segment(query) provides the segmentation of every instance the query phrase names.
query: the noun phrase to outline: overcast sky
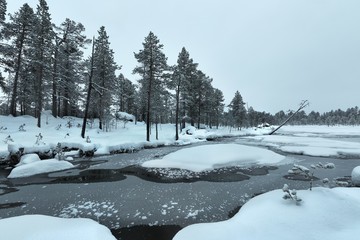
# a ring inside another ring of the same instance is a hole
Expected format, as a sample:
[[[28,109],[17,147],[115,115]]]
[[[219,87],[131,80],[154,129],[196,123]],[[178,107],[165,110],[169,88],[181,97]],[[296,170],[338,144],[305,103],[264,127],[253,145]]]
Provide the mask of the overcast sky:
[[[307,111],[313,110],[321,112],[360,105],[360,0],[354,0],[101,0],[46,0],[54,23],[59,24],[67,18],[84,24],[88,38],[95,37],[100,26],[105,26],[118,64],[123,66],[121,72],[135,83],[138,77],[131,72],[137,63],[133,54],[142,48],[142,44],[149,31],[153,31],[164,45],[164,51],[171,65],[175,64],[180,50],[184,46],[202,71],[213,79],[213,86],[223,91],[227,105],[231,100],[238,89],[245,101],[256,110],[275,113],[281,110],[295,109],[303,99],[311,101]],[[39,0],[7,0],[9,13],[16,11],[26,2],[35,9]]]

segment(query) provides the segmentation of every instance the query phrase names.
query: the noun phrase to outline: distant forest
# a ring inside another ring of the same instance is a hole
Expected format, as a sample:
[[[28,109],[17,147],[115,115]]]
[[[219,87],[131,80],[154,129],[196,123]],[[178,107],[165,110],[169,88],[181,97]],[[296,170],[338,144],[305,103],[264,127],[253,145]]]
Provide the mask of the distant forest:
[[[292,113],[281,111],[273,115],[268,113],[256,111],[252,107],[246,108],[240,92],[236,91],[234,97],[229,104],[225,105],[222,91],[212,86],[213,79],[201,70],[185,48],[180,49],[176,65],[169,65],[161,43],[157,36],[151,32],[143,39],[143,48],[133,54],[138,63],[132,71],[139,77],[135,84],[122,74],[120,64],[114,61],[114,52],[110,45],[109,37],[104,26],[100,27],[96,37],[90,39],[84,35],[85,27],[80,23],[67,18],[59,26],[52,23],[48,3],[44,0],[40,0],[35,10],[25,3],[16,13],[7,13],[5,0],[0,0],[0,86],[4,95],[0,103],[0,114],[17,116],[22,115],[31,115],[38,118],[38,127],[41,127],[41,111],[50,109],[54,117],[72,116],[86,119],[99,118],[99,129],[109,130],[113,121],[122,118],[120,112],[126,112],[134,115],[137,121],[145,121],[147,125],[147,141],[149,138],[150,126],[162,123],[173,123],[177,126],[175,137],[186,121],[197,127],[210,127],[229,126],[237,128],[256,126],[262,123],[279,124]],[[338,124],[355,125],[360,123],[359,109],[355,107],[345,111],[339,110],[321,114],[317,112],[306,113],[302,110],[291,120],[290,124],[319,124],[334,125]],[[93,50],[90,56],[84,56],[84,51],[87,47]]]

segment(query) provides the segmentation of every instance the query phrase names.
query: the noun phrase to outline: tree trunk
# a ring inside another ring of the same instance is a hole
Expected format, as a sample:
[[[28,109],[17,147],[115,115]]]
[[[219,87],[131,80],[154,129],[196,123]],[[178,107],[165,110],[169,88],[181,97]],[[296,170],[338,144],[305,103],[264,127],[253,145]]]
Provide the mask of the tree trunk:
[[[178,123],[179,125],[179,99],[180,93],[179,95],[180,89],[180,85],[179,83],[176,91],[176,105],[175,122],[176,130],[175,128],[176,133],[175,136],[175,140],[178,140],[179,138]]]
[[[16,110],[16,105],[17,93],[19,74],[21,66],[22,54],[22,53],[25,35],[24,30],[23,30],[20,41],[19,49],[17,59],[17,63],[15,71],[14,83],[13,88],[11,101],[10,108],[10,114],[14,116],[14,117],[17,115]]]
[[[275,133],[277,131],[284,125],[289,121],[300,111],[309,105],[309,104],[308,100],[305,100],[301,102],[299,108],[290,116],[279,126],[276,129],[269,133],[269,135],[271,135]]]
[[[58,115],[58,109],[57,100],[58,102],[57,95],[57,69],[58,47],[56,47],[54,57],[53,73],[52,86],[52,115],[56,118]]]
[[[153,75],[153,57],[151,52],[150,61],[150,69],[149,83],[147,95],[148,99],[147,100],[147,108],[146,129],[146,141],[150,141],[150,132],[151,114],[151,97],[152,85],[152,81],[154,76]]]
[[[89,87],[88,87],[86,103],[84,116],[82,128],[81,135],[82,138],[85,138],[86,125],[87,121],[89,107],[90,105],[91,94],[92,84],[93,70],[94,56],[93,58],[94,52],[94,45],[95,39],[93,38],[92,52],[91,59],[90,71],[89,80]]]

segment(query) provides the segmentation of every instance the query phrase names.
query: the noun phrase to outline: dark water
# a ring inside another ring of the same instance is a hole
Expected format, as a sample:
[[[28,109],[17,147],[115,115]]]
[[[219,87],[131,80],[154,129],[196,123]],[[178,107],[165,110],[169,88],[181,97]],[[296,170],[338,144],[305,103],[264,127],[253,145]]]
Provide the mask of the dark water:
[[[309,189],[309,182],[302,179],[289,178],[287,171],[291,168],[294,161],[308,167],[312,164],[320,162],[332,162],[336,165],[335,169],[320,169],[313,172],[316,178],[313,183],[314,187],[323,185],[321,179],[326,177],[330,180],[329,185],[334,186],[336,179],[347,180],[354,167],[360,165],[360,159],[348,159],[318,158],[292,155],[287,157],[287,163],[277,167],[259,166],[225,168],[200,174],[195,174],[174,169],[170,170],[173,177],[169,178],[160,171],[148,171],[136,165],[147,160],[163,156],[180,148],[178,147],[165,147],[157,149],[146,149],[136,153],[102,157],[91,160],[78,160],[78,168],[49,174],[38,175],[30,178],[8,180],[0,177],[0,217],[2,218],[27,214],[41,214],[64,217],[82,217],[91,218],[109,227],[118,239],[155,240],[169,240],[182,228],[190,224],[205,222],[214,222],[228,219],[238,212],[243,204],[256,195],[275,189],[280,189],[286,182],[291,188],[302,189]]]

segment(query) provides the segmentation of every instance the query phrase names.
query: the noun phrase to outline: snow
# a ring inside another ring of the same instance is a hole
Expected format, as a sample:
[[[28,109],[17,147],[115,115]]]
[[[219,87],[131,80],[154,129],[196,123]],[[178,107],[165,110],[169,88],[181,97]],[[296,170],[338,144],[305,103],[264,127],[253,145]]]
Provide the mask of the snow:
[[[48,160],[36,161],[25,164],[23,163],[14,168],[9,175],[8,178],[15,178],[26,177],[31,176],[36,174],[45,173],[63,170],[67,169],[72,168],[75,166],[67,161],[63,161],[55,159],[50,159]],[[35,159],[35,157],[29,157],[28,159]],[[25,159],[26,160],[26,156]]]
[[[353,185],[360,187],[360,166],[358,166],[354,168],[351,174],[351,178]]]
[[[184,169],[196,172],[211,170],[218,168],[232,166],[242,166],[252,164],[277,164],[286,158],[283,156],[268,150],[260,148],[235,144],[213,144],[211,145],[197,146],[184,149],[169,154],[158,160],[153,160],[147,161],[142,164],[143,167],[152,168],[175,168]]]
[[[309,137],[299,136],[277,135],[265,135],[263,136],[253,136],[248,138],[254,141],[257,145],[261,145],[271,147],[286,153],[291,153],[307,155],[311,156],[324,157],[334,157],[353,156],[355,157],[360,156],[360,143],[340,140],[330,139],[322,137]]]
[[[83,151],[96,150],[94,155],[110,154],[116,152],[132,151],[147,147],[155,147],[161,145],[168,145],[172,144],[183,145],[204,141],[208,138],[214,138],[226,136],[235,136],[258,135],[270,132],[271,128],[255,129],[245,129],[241,131],[227,128],[215,129],[197,129],[193,127],[188,127],[188,134],[184,130],[179,136],[179,140],[175,142],[175,128],[174,124],[163,124],[159,125],[159,140],[155,140],[155,134],[151,135],[151,142],[146,142],[146,125],[143,121],[135,123],[135,121],[125,123],[122,121],[113,121],[109,130],[98,130],[98,120],[88,124],[84,139],[80,137],[82,123],[83,119],[74,117],[54,118],[49,111],[44,111],[42,119],[41,128],[36,127],[37,118],[29,116],[20,116],[16,117],[8,116],[0,116],[0,158],[5,158],[11,152],[13,153],[23,149],[24,153],[46,152],[52,149],[55,149],[58,143],[63,147],[70,149],[79,149]],[[134,116],[121,112],[121,116],[127,119]],[[42,139],[37,142],[37,137],[41,133]],[[23,130],[20,130],[20,126],[23,126]],[[151,131],[155,133],[155,128]],[[91,141],[87,142],[87,137]]]
[[[41,161],[38,155],[36,154],[26,154],[22,156],[21,157],[20,162],[16,165],[17,167],[22,165],[29,164],[34,162]]]
[[[82,239],[91,240],[115,240],[116,238],[112,236],[110,230],[104,226],[90,219],[79,218],[73,219],[66,219],[41,215],[25,215],[23,216],[13,217],[0,220],[0,225],[1,239],[12,240],[49,240],[47,239],[56,240],[78,240]]]
[[[173,240],[189,240],[187,239],[208,240],[228,239],[237,240],[245,239],[260,240],[286,240],[290,239],[294,240],[313,239],[339,240],[340,239],[355,240],[359,239],[360,231],[360,188],[338,188],[330,189],[321,187],[312,189],[312,191],[304,190],[297,191],[297,195],[302,198],[302,202],[298,205],[291,200],[286,200],[282,198],[284,194],[282,190],[276,190],[257,196],[246,203],[234,217],[226,221],[214,223],[206,223],[190,225],[177,233]]]

